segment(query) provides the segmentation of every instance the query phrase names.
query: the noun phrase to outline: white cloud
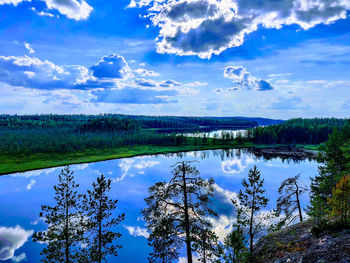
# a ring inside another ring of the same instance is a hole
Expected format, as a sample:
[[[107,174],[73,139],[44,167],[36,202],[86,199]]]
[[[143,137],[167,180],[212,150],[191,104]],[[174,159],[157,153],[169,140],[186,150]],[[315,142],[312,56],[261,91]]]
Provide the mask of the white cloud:
[[[178,263],[186,263],[188,262],[186,257],[181,257],[178,259]],[[192,262],[195,263],[199,263],[202,261],[199,261],[199,258],[193,255],[192,256]]]
[[[120,178],[117,178],[112,181],[114,182],[118,182],[124,180],[124,179],[127,175],[129,171],[129,169],[133,166],[131,165],[135,162],[134,161],[133,159],[123,159],[119,165],[120,169],[121,167],[122,173],[122,174]]]
[[[160,74],[154,71],[141,68],[139,68],[133,71],[142,77],[155,77],[160,76]]]
[[[253,89],[259,91],[266,91],[274,89],[271,84],[267,81],[262,79],[258,79],[252,76],[247,70],[247,69],[241,66],[229,66],[225,68],[224,73],[224,77],[228,79],[231,79],[233,83],[235,83],[240,89],[251,90]]]
[[[49,10],[56,10],[61,14],[66,16],[71,19],[78,20],[84,20],[88,18],[93,10],[93,9],[86,1],[82,0],[40,0],[44,2]],[[27,1],[32,2],[29,0],[0,0],[0,5],[7,4],[11,4],[16,6],[20,3]],[[35,12],[41,15],[44,15],[49,14],[42,11],[40,12]]]
[[[237,159],[227,160],[222,162],[221,167],[222,165],[222,169],[225,174],[237,174],[243,172],[249,165],[250,164],[254,162],[254,160],[250,157],[243,157],[239,159]]]
[[[76,20],[84,20],[88,18],[93,9],[86,1],[82,0],[45,0],[48,9],[54,9],[61,13],[61,14],[65,15],[69,18]]]
[[[25,0],[0,0],[0,5],[9,4],[15,5],[16,6],[20,3],[25,1]],[[27,0],[26,1],[30,1],[31,0]]]
[[[18,256],[13,256],[12,259],[13,262],[20,262],[26,259],[26,254],[24,253],[22,253]]]
[[[142,237],[147,238],[149,237],[149,233],[147,229],[146,228],[142,228],[138,226],[124,226],[128,231],[130,235],[137,237]]]
[[[111,54],[113,55],[106,56],[104,57],[93,66],[91,68],[92,71],[94,76],[98,78],[124,79],[128,78],[133,77],[133,76],[129,67],[123,56],[121,56],[117,54]]]
[[[196,82],[194,82],[186,83],[185,85],[189,87],[193,87],[206,86],[209,84],[205,82],[194,81]]]
[[[113,183],[114,182],[119,182],[125,179],[125,178],[128,174],[130,169],[134,167],[135,168],[139,170],[140,170],[152,167],[156,165],[159,165],[160,162],[156,161],[145,161],[143,160],[139,162],[135,163],[135,160],[133,159],[123,159],[119,165],[122,171],[122,173],[121,177],[114,179]],[[130,177],[132,177],[136,174],[131,174]],[[142,173],[138,172],[140,173],[138,174],[144,174]]]
[[[36,53],[35,52],[35,51],[31,46],[29,43],[25,42],[24,45],[26,49],[27,49],[30,54]]]
[[[23,87],[37,89],[68,89],[73,88],[78,85],[85,82],[91,78],[90,74],[87,68],[78,65],[66,66],[58,66],[47,60],[40,60],[39,58],[27,56],[7,56],[9,57],[0,56],[0,81],[1,81],[13,86]]]
[[[47,175],[52,173],[62,168],[60,167],[53,167],[55,168],[51,168],[39,170],[27,171],[29,172],[16,173],[9,175],[12,177],[20,177],[29,178],[34,176]]]
[[[28,231],[19,226],[15,226],[17,227],[0,227],[0,260],[4,260],[3,261],[7,260],[12,259],[16,262],[20,262],[19,261],[24,259],[26,255],[20,254],[22,255],[16,256],[14,255],[16,250],[20,248],[27,242],[28,238],[32,235],[34,231],[30,230]]]
[[[37,11],[35,7],[31,7],[31,10],[37,14],[37,15],[41,16],[54,17],[54,15],[48,12],[42,11],[38,12],[40,11]]]
[[[31,190],[34,185],[36,182],[36,180],[32,179],[31,180],[29,184],[28,184],[26,188],[27,190]]]
[[[155,166],[155,165],[159,165],[161,163],[157,161],[142,161],[138,163],[133,166],[138,169],[143,169]]]
[[[316,1],[312,0],[266,0],[262,1],[248,0],[131,0],[129,7],[147,7],[149,14],[145,17],[149,17],[153,25],[159,28],[159,34],[157,38],[157,51],[161,53],[167,53],[181,55],[196,55],[202,58],[209,58],[214,54],[218,55],[226,49],[242,45],[246,36],[255,31],[260,27],[279,29],[286,25],[296,24],[305,30],[313,27],[319,24],[328,24],[337,20],[346,18],[347,11],[350,10],[350,2],[346,0],[320,0]]]

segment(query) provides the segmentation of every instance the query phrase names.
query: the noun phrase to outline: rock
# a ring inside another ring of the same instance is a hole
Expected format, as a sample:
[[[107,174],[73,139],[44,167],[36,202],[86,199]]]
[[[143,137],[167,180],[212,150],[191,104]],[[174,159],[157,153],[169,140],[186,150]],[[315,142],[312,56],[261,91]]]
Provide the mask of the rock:
[[[309,220],[308,222],[303,222],[268,235],[260,239],[256,244],[254,248],[254,255],[257,263],[288,263],[286,262],[295,263],[350,263],[350,230],[345,230],[330,234],[322,234],[318,237],[313,236],[310,231],[313,225]]]

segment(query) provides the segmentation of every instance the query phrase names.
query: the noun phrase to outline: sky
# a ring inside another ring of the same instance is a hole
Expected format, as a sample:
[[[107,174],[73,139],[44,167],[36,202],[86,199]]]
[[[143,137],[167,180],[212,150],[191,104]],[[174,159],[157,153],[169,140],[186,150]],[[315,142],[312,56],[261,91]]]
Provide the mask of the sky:
[[[0,114],[42,114],[47,113],[70,114],[84,113],[89,114],[112,113],[158,115],[266,117],[284,119],[299,117],[349,117],[350,103],[350,0],[109,0],[0,0]]]

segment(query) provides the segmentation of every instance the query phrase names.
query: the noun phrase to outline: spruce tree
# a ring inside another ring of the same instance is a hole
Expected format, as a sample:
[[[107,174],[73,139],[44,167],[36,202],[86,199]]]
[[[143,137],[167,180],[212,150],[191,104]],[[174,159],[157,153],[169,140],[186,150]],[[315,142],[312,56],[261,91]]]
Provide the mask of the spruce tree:
[[[85,224],[87,232],[84,240],[86,244],[87,248],[84,249],[87,253],[90,262],[106,262],[106,258],[109,256],[118,256],[118,250],[122,246],[115,244],[115,240],[121,236],[121,234],[113,229],[121,223],[124,219],[125,214],[115,215],[115,208],[116,210],[118,200],[111,200],[108,195],[111,189],[111,179],[107,179],[103,174],[97,178],[97,181],[92,184],[93,188],[87,191],[87,195],[84,195],[83,204],[85,215],[87,219]]]
[[[244,233],[242,226],[238,224],[234,224],[233,227],[232,231],[227,235],[224,241],[224,247],[223,254],[224,254],[223,258],[225,263],[233,263],[237,262],[238,263],[243,261],[244,259],[243,252],[247,251]]]
[[[260,222],[256,218],[256,214],[263,208],[268,204],[269,199],[264,196],[265,191],[263,188],[264,181],[261,177],[260,172],[255,165],[254,168],[249,170],[248,177],[248,181],[244,179],[242,181],[242,186],[244,187],[244,191],[240,190],[238,196],[238,200],[232,200],[232,201],[236,207],[237,213],[237,223],[244,227],[248,227],[249,231],[248,233],[250,241],[249,244],[249,251],[253,253],[253,245],[256,234],[260,231],[262,226]]]
[[[33,238],[34,241],[42,242],[48,245],[40,252],[44,256],[41,262],[49,263],[60,262],[69,263],[79,261],[81,256],[81,246],[82,236],[84,232],[83,227],[83,220],[82,211],[80,203],[81,197],[77,190],[79,186],[74,180],[73,171],[70,170],[69,166],[65,166],[59,175],[59,183],[54,186],[56,206],[43,205],[40,215],[48,226],[47,231],[38,232],[34,233]]]

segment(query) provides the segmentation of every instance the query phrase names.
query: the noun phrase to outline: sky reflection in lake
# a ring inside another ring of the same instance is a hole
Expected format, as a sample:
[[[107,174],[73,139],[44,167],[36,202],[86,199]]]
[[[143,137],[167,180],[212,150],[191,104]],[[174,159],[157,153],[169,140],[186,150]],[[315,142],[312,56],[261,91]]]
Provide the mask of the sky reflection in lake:
[[[141,218],[140,210],[144,208],[144,199],[147,195],[148,187],[161,180],[169,181],[171,165],[181,160],[197,160],[196,165],[203,178],[213,177],[216,183],[215,196],[211,202],[213,208],[220,215],[213,222],[218,235],[222,238],[229,231],[229,227],[236,215],[230,200],[235,197],[241,186],[241,179],[247,177],[248,170],[255,165],[260,169],[265,182],[266,195],[270,200],[267,210],[275,207],[277,196],[277,191],[281,181],[291,176],[301,173],[301,180],[308,186],[311,178],[317,174],[317,165],[315,161],[306,160],[298,162],[287,160],[283,161],[279,158],[268,160],[256,157],[251,153],[244,150],[217,150],[213,151],[202,151],[164,155],[145,156],[87,164],[73,165],[72,168],[83,193],[88,188],[100,173],[113,180],[111,198],[119,200],[118,204],[117,213],[126,213],[125,219],[119,227],[122,237],[117,241],[123,246],[117,259],[118,262],[147,262],[147,257],[151,249],[147,244],[148,232]],[[57,176],[61,168],[52,168],[41,170],[0,176],[0,262],[38,262],[40,258],[40,252],[43,245],[31,242],[32,231],[45,230],[45,225],[39,218],[41,204],[54,204],[53,196],[54,192],[53,186],[58,180]],[[305,194],[301,200],[303,206],[307,206],[308,198]]]

